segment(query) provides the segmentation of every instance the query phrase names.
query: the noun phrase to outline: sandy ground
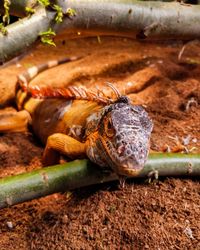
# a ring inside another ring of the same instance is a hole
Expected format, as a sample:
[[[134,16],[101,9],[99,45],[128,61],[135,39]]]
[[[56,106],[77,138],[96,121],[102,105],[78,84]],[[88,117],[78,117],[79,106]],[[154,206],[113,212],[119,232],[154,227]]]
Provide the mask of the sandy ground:
[[[138,249],[200,249],[200,204],[200,186],[199,179],[179,178],[164,178],[150,184],[146,180],[128,181],[122,191],[117,182],[80,189],[72,192],[71,196],[64,194],[56,194],[0,210],[0,249],[18,249],[22,250],[33,249]],[[83,56],[83,59],[46,71],[33,80],[32,84],[60,86],[66,86],[70,84],[87,86],[89,88],[105,88],[107,82],[111,82],[123,92],[128,94],[134,103],[145,105],[154,123],[154,128],[151,140],[151,148],[158,151],[168,147],[175,146],[178,141],[186,146],[187,150],[199,153],[200,145],[200,47],[198,43],[191,43],[187,45],[179,61],[178,56],[183,44],[179,42],[168,42],[157,44],[136,42],[132,40],[121,38],[102,37],[100,42],[95,38],[75,40],[58,40],[56,48],[45,47],[41,45],[21,61],[1,70],[0,79],[0,102],[2,106],[11,105],[13,101],[17,74],[29,67],[48,60],[61,58],[65,56]],[[8,176],[42,167],[41,158],[44,147],[30,131],[30,133],[0,134],[0,177]],[[14,227],[9,229],[10,221]]]

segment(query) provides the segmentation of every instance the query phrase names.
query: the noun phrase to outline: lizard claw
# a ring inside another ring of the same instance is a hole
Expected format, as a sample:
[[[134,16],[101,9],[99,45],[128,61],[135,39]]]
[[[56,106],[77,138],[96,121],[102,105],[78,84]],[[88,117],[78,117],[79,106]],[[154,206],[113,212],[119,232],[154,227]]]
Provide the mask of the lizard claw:
[[[119,189],[124,190],[126,182],[126,177],[121,175],[119,175]]]

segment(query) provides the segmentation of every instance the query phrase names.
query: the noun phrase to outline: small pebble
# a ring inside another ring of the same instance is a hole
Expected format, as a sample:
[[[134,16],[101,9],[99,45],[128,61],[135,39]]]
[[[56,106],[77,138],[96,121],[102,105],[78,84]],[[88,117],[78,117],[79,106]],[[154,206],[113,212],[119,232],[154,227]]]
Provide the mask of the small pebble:
[[[192,141],[193,143],[197,143],[197,138],[193,138]]]
[[[66,224],[69,220],[67,215],[63,215],[62,220],[63,224]]]
[[[187,136],[182,138],[183,143],[185,146],[189,144],[191,139],[191,137],[192,136],[188,135]]]
[[[131,82],[127,82],[127,86],[132,86],[134,84]]]
[[[22,67],[23,66],[19,63],[17,63],[16,66],[18,68]]]
[[[191,228],[187,227],[186,227],[184,231],[184,232],[190,239],[194,239],[193,234]]]
[[[13,223],[10,221],[6,222],[6,223],[9,229],[13,229]]]

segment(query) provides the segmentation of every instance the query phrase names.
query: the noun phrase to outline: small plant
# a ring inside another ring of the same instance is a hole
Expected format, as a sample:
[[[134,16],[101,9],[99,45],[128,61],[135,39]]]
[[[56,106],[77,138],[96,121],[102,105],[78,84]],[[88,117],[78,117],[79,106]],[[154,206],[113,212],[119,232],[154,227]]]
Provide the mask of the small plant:
[[[0,31],[3,35],[7,35],[7,30],[3,23],[0,23]]]
[[[3,23],[5,24],[9,24],[10,22],[10,17],[9,12],[10,4],[11,4],[10,0],[4,0],[4,8],[5,12],[3,18]]]
[[[52,7],[57,13],[55,19],[56,23],[61,23],[63,20],[63,13],[62,8],[58,5],[54,4]]]
[[[35,13],[36,10],[30,7],[26,7],[25,10],[27,15],[30,16]]]
[[[52,46],[56,46],[56,45],[52,39],[52,37],[54,37],[56,35],[54,31],[50,28],[49,29],[49,30],[44,32],[40,32],[39,34],[41,41],[43,44],[47,44]]]
[[[69,8],[67,9],[65,14],[69,17],[77,16],[76,15],[76,11],[73,9]]]
[[[39,3],[44,6],[46,7],[50,6],[50,1],[48,0],[38,0],[38,4]]]

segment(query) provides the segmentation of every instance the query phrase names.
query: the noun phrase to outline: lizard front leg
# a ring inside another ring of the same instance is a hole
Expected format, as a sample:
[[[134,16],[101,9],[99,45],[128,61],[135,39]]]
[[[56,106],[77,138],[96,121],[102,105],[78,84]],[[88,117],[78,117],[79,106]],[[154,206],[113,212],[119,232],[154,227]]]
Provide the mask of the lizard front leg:
[[[60,154],[61,153],[69,157],[70,158],[84,158],[86,155],[86,143],[82,143],[75,139],[67,135],[60,133],[55,133],[48,137],[46,146],[44,151],[43,158],[43,162],[45,166],[47,166],[58,163],[59,162]]]

